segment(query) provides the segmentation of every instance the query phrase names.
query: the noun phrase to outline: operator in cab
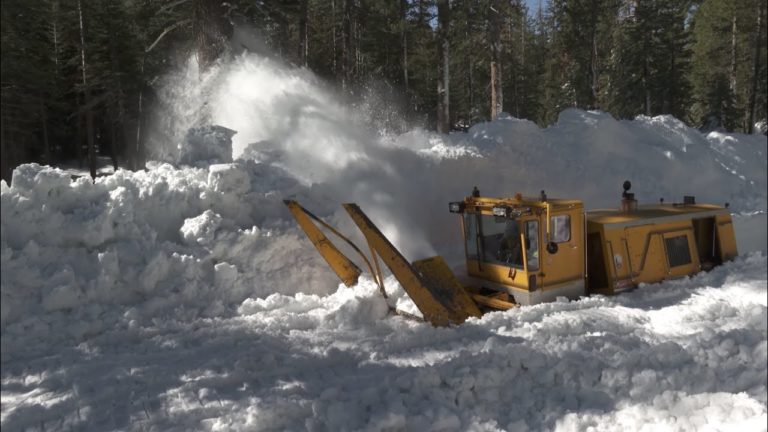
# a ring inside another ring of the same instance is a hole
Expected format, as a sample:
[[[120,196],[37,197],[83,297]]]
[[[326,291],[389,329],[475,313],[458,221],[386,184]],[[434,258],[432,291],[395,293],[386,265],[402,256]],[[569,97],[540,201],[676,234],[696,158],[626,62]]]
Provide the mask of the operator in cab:
[[[517,265],[522,265],[522,248],[520,236],[521,232],[518,222],[515,220],[507,220],[504,232],[501,239],[499,249],[497,253],[498,260],[508,264]]]

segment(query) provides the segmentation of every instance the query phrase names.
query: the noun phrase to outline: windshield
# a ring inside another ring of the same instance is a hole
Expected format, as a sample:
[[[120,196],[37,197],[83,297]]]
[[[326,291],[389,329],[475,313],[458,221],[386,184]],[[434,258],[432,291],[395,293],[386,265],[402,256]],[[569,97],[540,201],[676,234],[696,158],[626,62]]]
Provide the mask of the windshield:
[[[468,259],[473,259],[494,264],[510,267],[523,268],[522,247],[520,236],[521,232],[525,233],[526,247],[526,257],[529,270],[537,270],[539,266],[538,261],[539,252],[538,235],[539,224],[537,220],[520,221],[492,216],[465,213],[465,235]]]

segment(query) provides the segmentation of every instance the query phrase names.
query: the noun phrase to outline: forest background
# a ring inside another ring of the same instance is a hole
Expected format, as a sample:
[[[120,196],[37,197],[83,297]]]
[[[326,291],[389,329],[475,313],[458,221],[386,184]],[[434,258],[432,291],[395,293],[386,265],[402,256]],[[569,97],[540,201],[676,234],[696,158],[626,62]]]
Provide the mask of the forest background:
[[[56,165],[69,160],[88,167],[95,178],[97,156],[109,156],[115,168],[142,169],[147,158],[147,130],[154,115],[160,78],[194,54],[201,72],[244,51],[278,58],[290,65],[307,68],[337,90],[351,107],[374,93],[387,112],[401,113],[391,126],[402,131],[418,126],[444,133],[496,118],[503,111],[543,126],[553,123],[564,108],[599,109],[619,118],[670,114],[701,130],[723,130],[749,133],[764,132],[768,107],[766,92],[766,4],[765,0],[336,0],[3,0],[1,30],[2,77],[0,174],[7,182],[15,165],[32,162]]]

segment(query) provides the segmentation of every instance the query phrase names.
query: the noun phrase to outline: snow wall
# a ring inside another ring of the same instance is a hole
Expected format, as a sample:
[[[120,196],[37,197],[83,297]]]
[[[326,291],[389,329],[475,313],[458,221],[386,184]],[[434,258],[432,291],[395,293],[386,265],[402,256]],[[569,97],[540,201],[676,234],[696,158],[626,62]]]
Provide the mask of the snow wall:
[[[766,136],[700,132],[669,116],[644,117],[622,122],[602,112],[565,109],[556,123],[543,129],[528,121],[509,117],[472,126],[468,132],[440,135],[420,129],[394,135],[371,129],[370,113],[346,108],[306,70],[287,68],[267,58],[243,56],[200,77],[193,66],[170,78],[161,95],[171,112],[158,121],[177,138],[152,150],[163,162],[151,162],[145,172],[121,171],[92,183],[88,178],[72,180],[67,172],[33,164],[17,167],[10,186],[3,182],[0,254],[2,266],[2,359],[4,366],[104,335],[168,321],[187,323],[202,319],[226,319],[263,313],[272,320],[318,307],[352,291],[342,288],[291,218],[281,200],[295,199],[348,234],[356,231],[339,204],[356,201],[409,260],[440,253],[456,266],[461,265],[462,251],[456,216],[448,213],[447,202],[462,199],[476,185],[485,196],[537,195],[543,188],[549,197],[581,198],[588,208],[617,207],[623,180],[631,179],[636,197],[642,202],[681,201],[684,195],[695,195],[698,202],[729,203],[734,212],[741,254],[758,251],[745,271],[748,275],[765,266]],[[184,150],[179,144],[187,130],[203,121],[235,130],[231,163],[180,165]],[[366,279],[360,289],[370,294],[350,307],[340,326],[369,326],[387,311]],[[432,418],[447,421],[445,431],[467,423],[467,419],[435,413]],[[407,300],[390,277],[395,299],[407,306]],[[688,403],[671,394],[665,406]],[[378,419],[397,428],[402,417]],[[639,377],[648,386],[653,386],[657,377]],[[426,342],[422,333],[407,344]],[[765,306],[754,315],[765,318]],[[335,408],[325,407],[324,416]]]

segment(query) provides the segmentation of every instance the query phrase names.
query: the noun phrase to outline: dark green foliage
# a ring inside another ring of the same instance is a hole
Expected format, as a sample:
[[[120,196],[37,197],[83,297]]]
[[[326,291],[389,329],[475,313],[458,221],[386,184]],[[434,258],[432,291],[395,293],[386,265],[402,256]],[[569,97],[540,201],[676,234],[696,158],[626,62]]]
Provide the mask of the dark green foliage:
[[[691,110],[691,119],[695,124],[707,127],[723,127],[728,130],[748,131],[749,105],[753,80],[757,78],[755,99],[763,103],[756,103],[755,120],[766,119],[765,103],[766,97],[765,81],[766,73],[765,69],[766,49],[764,16],[766,2],[758,0],[746,0],[739,2],[720,0],[710,0],[702,3],[693,17],[693,61],[691,79],[693,86],[693,106]],[[757,27],[758,14],[763,16],[759,31]],[[755,54],[759,54],[757,65],[755,61]]]
[[[686,0],[650,0],[638,3],[636,8],[621,10],[618,18],[619,22],[616,28],[616,40],[609,77],[610,87],[607,94],[609,111],[620,117],[631,117],[639,113],[648,115],[669,114],[684,119],[687,113],[690,97],[689,71],[691,58],[690,35],[686,20],[690,5]]]

